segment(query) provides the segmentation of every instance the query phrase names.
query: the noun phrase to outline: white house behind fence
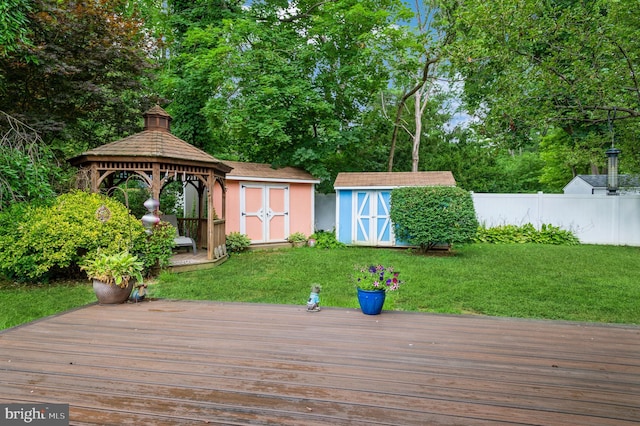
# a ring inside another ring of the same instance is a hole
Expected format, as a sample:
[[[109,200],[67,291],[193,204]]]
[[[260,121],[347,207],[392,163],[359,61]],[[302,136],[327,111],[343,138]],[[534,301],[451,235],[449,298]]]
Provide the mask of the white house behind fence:
[[[563,189],[563,194],[607,195],[608,191],[608,176],[602,174],[598,175],[576,175]],[[618,175],[619,185],[618,192],[621,194],[640,193],[640,177],[633,175]]]

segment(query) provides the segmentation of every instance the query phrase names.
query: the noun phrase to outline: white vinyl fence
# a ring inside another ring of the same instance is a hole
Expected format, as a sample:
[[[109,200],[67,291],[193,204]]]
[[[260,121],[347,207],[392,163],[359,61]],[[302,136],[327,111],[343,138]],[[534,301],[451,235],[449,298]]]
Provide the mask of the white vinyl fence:
[[[627,194],[618,196],[563,194],[504,194],[472,193],[477,216],[480,223],[488,227],[510,224],[519,226],[531,222],[538,230],[542,224],[550,224],[572,232],[585,244],[621,245],[640,246],[640,195]],[[316,230],[332,230],[335,226],[335,194],[316,194]]]
[[[551,194],[502,194],[472,193],[474,204],[479,222],[487,227],[509,224],[522,225],[531,222],[538,230],[542,224],[550,224],[573,232],[584,244],[598,244],[640,246],[640,195],[630,195],[611,196],[603,195]]]

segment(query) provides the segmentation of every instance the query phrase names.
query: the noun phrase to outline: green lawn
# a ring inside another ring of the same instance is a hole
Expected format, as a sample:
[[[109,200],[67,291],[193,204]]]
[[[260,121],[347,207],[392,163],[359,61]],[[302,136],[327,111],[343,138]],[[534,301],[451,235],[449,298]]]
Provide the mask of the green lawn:
[[[24,285],[5,282],[0,281],[0,329],[7,328],[87,304],[96,301],[92,288],[87,279],[77,283],[71,282],[34,285]]]
[[[465,313],[512,317],[556,319],[597,322],[640,324],[640,248],[584,245],[577,246],[473,244],[455,247],[451,255],[440,253],[424,255],[405,250],[362,248],[325,249],[305,248],[268,251],[254,251],[232,256],[226,263],[213,269],[180,274],[162,273],[149,287],[151,297],[181,299],[289,304],[305,305],[312,283],[322,285],[321,306],[357,307],[354,285],[350,278],[354,266],[376,263],[394,266],[406,282],[399,292],[388,294],[385,309],[447,313]],[[0,288],[0,329],[87,303],[94,300],[89,283],[76,284],[18,287],[7,285]]]

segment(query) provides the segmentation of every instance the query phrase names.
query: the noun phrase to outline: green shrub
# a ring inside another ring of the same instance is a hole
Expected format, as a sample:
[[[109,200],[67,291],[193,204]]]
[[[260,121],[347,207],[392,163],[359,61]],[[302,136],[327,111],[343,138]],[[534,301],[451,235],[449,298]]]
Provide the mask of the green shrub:
[[[474,242],[497,243],[533,243],[544,244],[567,245],[575,245],[580,244],[579,240],[571,231],[563,230],[550,224],[543,224],[539,232],[532,224],[529,223],[521,226],[511,225],[505,225],[489,228],[483,226],[479,227]]]
[[[250,238],[246,235],[239,232],[232,232],[226,236],[226,244],[228,251],[233,252],[241,252],[245,250],[250,246],[251,242]]]
[[[542,243],[549,244],[576,245],[580,244],[579,238],[575,236],[573,232],[555,227],[549,224],[543,224],[539,233],[540,238]]]
[[[50,206],[40,206],[15,204],[0,214],[0,272],[10,278],[17,280],[31,280],[44,279],[59,274],[69,274],[78,270],[78,265],[83,257],[94,255],[99,248],[108,254],[138,246],[146,236],[142,225],[135,217],[131,216],[122,204],[105,196],[79,191],[75,191],[57,197]],[[104,222],[99,220],[98,209],[103,206],[107,207],[103,216]]]
[[[287,239],[288,242],[293,243],[303,243],[307,241],[307,238],[305,234],[300,232],[296,232],[294,233],[289,235]]]
[[[345,244],[338,241],[335,234],[335,231],[317,231],[308,238],[316,241],[314,247],[318,248],[322,248],[329,249],[336,248],[345,247]]]
[[[395,226],[395,234],[398,240],[420,246],[422,251],[426,251],[435,246],[441,244],[459,243],[472,241],[476,234],[478,226],[472,198],[469,192],[456,187],[439,186],[431,187],[405,187],[392,190],[390,216]]]
[[[134,248],[134,252],[142,261],[147,272],[154,267],[166,268],[169,264],[170,258],[172,257],[175,244],[176,229],[168,222],[161,221],[153,227],[153,233],[144,240],[140,240]]]
[[[504,225],[490,228],[486,228],[482,226],[479,227],[476,237],[473,241],[477,242],[498,243],[525,243],[529,241],[532,233],[536,232],[535,228],[530,223],[522,226],[510,225]]]

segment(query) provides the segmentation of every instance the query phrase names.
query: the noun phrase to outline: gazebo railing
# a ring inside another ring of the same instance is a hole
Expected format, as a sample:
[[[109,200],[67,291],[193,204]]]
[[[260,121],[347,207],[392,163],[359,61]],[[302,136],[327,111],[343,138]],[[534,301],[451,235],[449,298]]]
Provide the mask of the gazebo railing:
[[[180,234],[192,238],[196,241],[196,245],[200,248],[208,246],[207,229],[207,219],[189,218],[178,218],[178,226]],[[226,239],[225,230],[225,219],[216,219],[214,222],[214,240],[216,246],[224,244]]]
[[[225,232],[226,228],[225,219],[215,219],[214,222],[214,231],[213,235],[214,239],[214,247],[223,246],[226,244],[226,236]]]

